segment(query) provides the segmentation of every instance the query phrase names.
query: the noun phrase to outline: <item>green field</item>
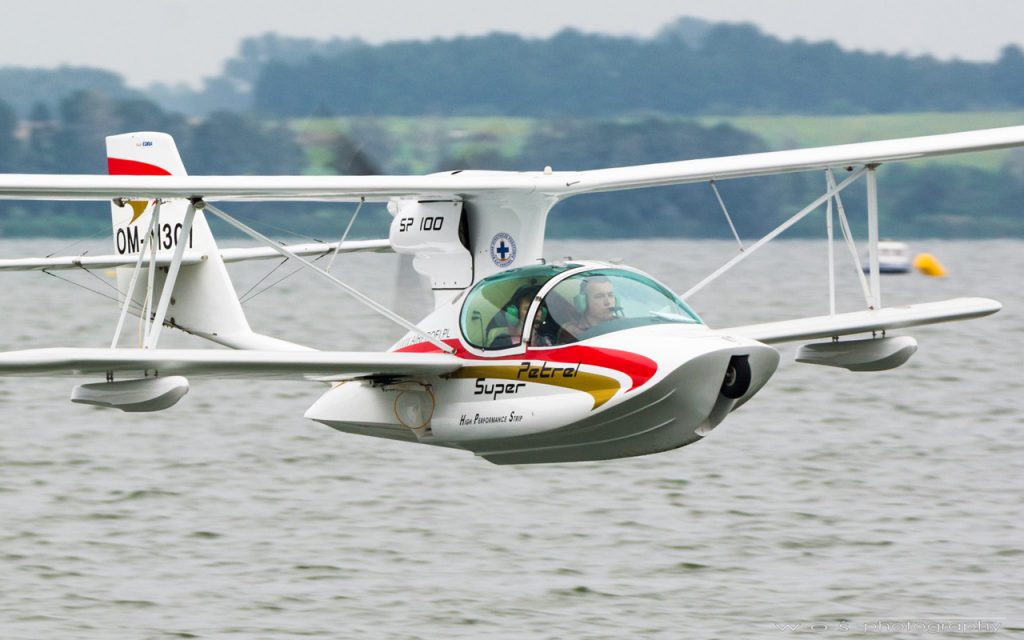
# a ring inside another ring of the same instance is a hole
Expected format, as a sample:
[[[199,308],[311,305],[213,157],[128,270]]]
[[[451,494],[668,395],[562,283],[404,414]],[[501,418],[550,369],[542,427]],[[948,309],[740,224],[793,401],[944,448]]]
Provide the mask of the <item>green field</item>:
[[[293,120],[290,125],[307,151],[312,173],[329,173],[327,146],[335,133],[353,134],[361,128],[378,128],[386,132],[394,147],[390,152],[389,163],[392,171],[417,174],[431,170],[445,154],[474,144],[498,149],[500,153],[512,157],[518,155],[536,121],[528,118],[484,117],[406,117],[344,118],[311,118]],[[774,116],[702,116],[695,118],[666,116],[681,121],[695,121],[708,127],[724,123],[759,136],[773,149],[788,149],[971,130],[1024,124],[1024,111],[984,111],[952,113],[927,112],[871,115],[815,116],[792,115]],[[999,169],[1017,150],[958,155],[929,161],[992,170]],[[639,117],[622,117],[621,121],[639,120]]]
[[[763,116],[701,117],[696,120],[705,125],[725,123],[760,136],[772,149],[782,149],[839,144],[990,128],[1024,124],[1024,111],[939,113],[933,112],[845,116]],[[1003,165],[1013,151],[994,151],[981,153],[952,156],[931,162],[964,165],[993,170]]]
[[[331,173],[328,165],[330,158],[328,147],[333,136],[340,132],[360,139],[359,133],[376,128],[385,132],[393,149],[386,150],[386,160],[391,171],[397,173],[420,174],[431,171],[446,154],[475,145],[497,148],[503,155],[514,157],[519,154],[534,124],[533,119],[504,117],[454,117],[448,118],[425,116],[421,117],[390,117],[370,118],[362,117],[306,118],[291,121],[290,126],[307,152],[311,173]],[[371,155],[380,154],[371,144],[363,141]]]

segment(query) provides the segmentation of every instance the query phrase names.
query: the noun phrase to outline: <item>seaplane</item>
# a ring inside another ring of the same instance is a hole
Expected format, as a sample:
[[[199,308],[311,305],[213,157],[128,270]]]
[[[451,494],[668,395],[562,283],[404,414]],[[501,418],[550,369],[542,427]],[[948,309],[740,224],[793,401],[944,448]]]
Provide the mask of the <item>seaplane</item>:
[[[135,412],[169,410],[189,391],[189,378],[252,378],[302,380],[327,387],[304,416],[343,432],[464,450],[497,464],[553,463],[621,458],[671,450],[699,441],[764,387],[780,364],[776,343],[801,342],[797,362],[860,371],[879,371],[901,366],[918,348],[913,336],[894,334],[919,325],[979,318],[1002,308],[994,299],[964,298],[883,308],[880,287],[877,170],[888,163],[1024,145],[1024,126],[585,171],[456,171],[419,176],[188,176],[172,137],[160,132],[125,133],[106,138],[109,175],[0,175],[0,199],[105,200],[111,202],[113,254],[0,259],[0,271],[115,270],[119,309],[110,346],[38,348],[0,353],[0,376],[75,376],[86,379],[71,390],[71,402]],[[821,172],[823,193],[680,295],[638,268],[599,260],[544,259],[545,223],[552,206],[575,195],[691,183],[708,183],[736,233],[717,182],[791,172]],[[319,351],[252,330],[225,265],[269,258],[289,259],[407,332],[385,352]],[[685,300],[805,217],[824,209],[829,251],[829,314],[722,328],[707,327]],[[416,324],[331,273],[330,264],[339,254],[362,251],[406,254],[433,290],[434,310]],[[338,241],[282,245],[224,210],[241,201],[349,202],[356,209]],[[835,244],[847,246],[865,298],[863,311],[835,312]],[[862,179],[866,189],[868,265],[863,267],[840,194]],[[355,241],[346,237],[365,202],[385,203],[392,218],[387,239]],[[210,214],[260,243],[257,247],[219,249],[207,223]],[[159,342],[165,328],[184,332],[226,348],[164,349]],[[121,336],[128,315],[139,318],[139,342],[123,347]]]

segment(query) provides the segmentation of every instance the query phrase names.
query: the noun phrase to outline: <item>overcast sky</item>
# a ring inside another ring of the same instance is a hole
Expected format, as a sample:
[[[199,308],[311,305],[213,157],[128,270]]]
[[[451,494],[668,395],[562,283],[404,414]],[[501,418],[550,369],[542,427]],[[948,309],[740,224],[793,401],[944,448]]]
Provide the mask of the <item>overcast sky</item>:
[[[188,82],[219,73],[224,60],[233,55],[241,38],[271,31],[287,35],[321,38],[357,36],[371,42],[482,34],[497,30],[542,37],[567,27],[622,35],[649,36],[668,22],[685,15],[714,21],[753,22],[766,32],[787,39],[836,40],[845,48],[932,55],[944,59],[993,60],[1002,46],[1011,43],[1024,47],[1024,2],[1017,0],[861,0],[845,3],[816,0],[639,0],[598,4],[592,0],[522,0],[500,3],[472,0],[397,1],[381,0],[360,3],[322,0],[292,0],[272,2],[261,0],[32,0],[28,2],[5,2],[0,20],[0,66],[52,67],[62,64],[95,66],[119,72],[135,87],[155,82]]]

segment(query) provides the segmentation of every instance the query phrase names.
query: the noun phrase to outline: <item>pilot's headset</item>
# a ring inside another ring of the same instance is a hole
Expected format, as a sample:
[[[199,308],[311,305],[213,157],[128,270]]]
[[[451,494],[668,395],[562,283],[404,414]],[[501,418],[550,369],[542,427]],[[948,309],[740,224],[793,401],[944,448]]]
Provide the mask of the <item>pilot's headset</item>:
[[[508,326],[516,325],[521,321],[519,309],[519,302],[525,298],[530,300],[531,304],[539,291],[540,287],[534,284],[520,286],[511,297],[511,299],[504,309],[506,321]]]
[[[587,291],[592,281],[590,277],[584,277],[580,283],[580,291],[574,298],[574,303],[576,310],[580,316],[586,314],[588,306],[587,301]],[[615,305],[612,312],[617,316],[622,316],[622,306]],[[608,277],[600,273],[593,276],[600,280],[605,281]]]
[[[574,303],[576,311],[581,316],[585,314],[587,310],[587,289],[590,285],[590,278],[584,277],[580,282],[580,286],[579,293],[574,298]]]

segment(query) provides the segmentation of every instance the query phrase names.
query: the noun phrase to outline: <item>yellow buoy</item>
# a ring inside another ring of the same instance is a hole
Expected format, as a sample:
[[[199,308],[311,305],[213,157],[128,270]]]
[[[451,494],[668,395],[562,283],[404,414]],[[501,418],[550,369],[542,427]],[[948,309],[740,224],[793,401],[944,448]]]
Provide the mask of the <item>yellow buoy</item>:
[[[916,256],[913,262],[914,268],[924,275],[934,277],[943,277],[947,275],[946,270],[936,257],[929,253],[921,253]]]

